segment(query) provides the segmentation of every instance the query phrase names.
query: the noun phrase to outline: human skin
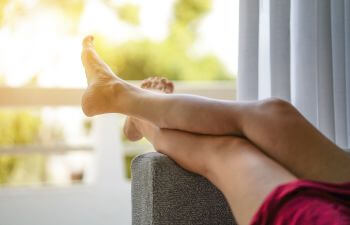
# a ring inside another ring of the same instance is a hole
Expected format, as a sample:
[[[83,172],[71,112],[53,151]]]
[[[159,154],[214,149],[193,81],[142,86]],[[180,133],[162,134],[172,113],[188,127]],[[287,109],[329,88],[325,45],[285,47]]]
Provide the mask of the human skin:
[[[237,219],[239,224],[248,224],[254,212],[272,189],[281,184],[298,178],[337,183],[350,181],[350,160],[349,156],[323,135],[314,127],[289,103],[279,99],[246,102],[217,100],[190,95],[170,94],[164,94],[136,87],[117,77],[111,70],[100,58],[94,48],[91,35],[83,41],[82,61],[87,75],[88,87],[82,99],[82,108],[86,115],[91,116],[106,113],[122,113],[132,118],[137,131],[154,145],[155,149],[167,155],[173,159],[181,166],[206,177],[218,187],[225,195]]]

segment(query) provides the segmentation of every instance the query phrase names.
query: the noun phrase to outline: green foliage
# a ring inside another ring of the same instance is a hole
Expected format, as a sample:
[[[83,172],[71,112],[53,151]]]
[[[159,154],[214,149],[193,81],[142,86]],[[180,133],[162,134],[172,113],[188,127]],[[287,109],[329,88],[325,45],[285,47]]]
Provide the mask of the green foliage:
[[[40,0],[40,2],[44,5],[45,5],[56,8],[62,10],[62,12],[72,20],[78,22],[79,22],[79,19],[83,11],[85,4],[85,0]]]
[[[0,146],[22,145],[35,143],[38,139],[39,133],[39,129],[41,125],[41,121],[39,116],[29,112],[25,111],[13,112],[15,111],[0,111]],[[29,156],[0,156],[0,184],[9,184],[19,182],[23,183],[37,181],[41,180],[44,172],[43,168],[45,164],[45,157],[38,155],[33,155]]]
[[[95,41],[97,50],[105,61],[109,64],[114,72],[124,79],[135,80],[141,80],[154,75],[164,76],[172,80],[203,80],[226,79],[230,79],[230,76],[223,66],[215,56],[211,55],[196,57],[190,55],[179,47],[171,42],[167,41],[159,43],[148,40],[129,41],[119,45],[112,44],[103,38],[97,36],[96,41]]]
[[[103,37],[98,37],[96,43],[98,50],[101,55],[116,73],[125,79],[136,80],[144,79],[150,76],[157,75],[165,76],[173,80],[201,80],[224,79],[231,79],[231,77],[215,55],[208,55],[197,57],[190,54],[191,49],[196,40],[197,32],[197,23],[211,10],[212,4],[212,0],[175,0],[173,12],[174,16],[169,26],[169,35],[163,42],[156,42],[145,39],[129,41],[120,44],[110,43]],[[80,16],[84,8],[86,0],[39,0],[39,3],[62,10],[69,18],[70,23],[74,23],[78,24]],[[102,0],[102,3],[116,11],[119,18],[124,21],[132,25],[137,25],[140,23],[139,18],[139,7],[134,4],[128,3],[118,6],[113,5],[113,2],[109,0]],[[0,19],[5,5],[8,0],[2,0],[0,6]]]
[[[185,25],[188,25],[193,22],[197,21],[201,18],[208,12],[209,12],[212,6],[212,0],[179,0],[175,2],[174,12],[175,16],[175,20]]]
[[[79,23],[80,21],[80,17],[83,11],[85,6],[86,0],[39,0],[42,6],[43,5],[60,10],[60,11],[64,16],[64,18],[66,26],[67,31],[74,34],[78,32]]]
[[[173,11],[174,15],[169,27],[169,34],[164,41],[157,42],[146,39],[140,40],[132,40],[122,43],[108,42],[107,38],[96,35],[96,44],[97,50],[114,71],[124,79],[141,80],[154,75],[165,76],[172,80],[206,80],[231,79],[230,75],[216,56],[212,55],[196,56],[190,53],[197,36],[197,26],[200,21],[210,10],[212,6],[212,0],[176,0]],[[9,111],[0,111],[0,146],[33,144],[38,141],[39,131],[41,124],[40,117],[26,111],[17,112]],[[16,182],[41,181],[45,179],[45,158],[41,155],[29,156],[0,156],[0,184],[8,184]],[[39,0],[37,3],[61,10],[67,17],[67,26],[76,29],[85,6],[86,0]],[[134,26],[140,23],[138,6],[130,3],[114,7],[111,0],[101,0],[105,5],[116,10],[119,19]],[[10,0],[0,0],[0,27],[4,19],[4,10]],[[19,1],[14,10],[14,14],[19,15],[25,10]],[[130,169],[130,162],[133,156],[126,156],[126,167]],[[85,125],[87,132],[91,129],[91,123],[87,121]],[[35,85],[36,81],[35,76],[27,85]]]
[[[126,174],[125,173],[126,178],[131,179],[131,166],[132,160],[138,155],[136,154],[128,154],[124,155],[124,164],[125,172]]]
[[[0,26],[2,25],[4,18],[4,12],[5,8],[7,5],[9,1],[10,0],[0,0]]]
[[[18,144],[22,145],[31,143],[35,142],[38,138],[40,125],[41,125],[41,121],[39,116],[36,116],[29,112],[25,111],[14,112],[12,111],[0,111],[0,146],[13,145]]]
[[[1,156],[0,159],[0,184],[4,184],[8,183],[10,179],[13,172],[18,164],[16,163],[18,162],[16,158],[17,157],[9,156]]]
[[[42,155],[20,155],[16,156],[0,156],[0,185],[26,184],[33,183],[37,183],[41,182],[46,179],[45,168],[46,162],[46,158]]]
[[[211,0],[179,0],[175,3],[174,10],[175,17],[169,28],[169,35],[163,42],[157,42],[146,39],[140,40],[133,40],[118,44],[109,41],[102,36],[96,35],[96,40],[95,42],[97,50],[114,72],[124,79],[133,80],[141,80],[151,76],[164,76],[172,80],[214,80],[231,79],[230,75],[215,55],[194,56],[189,53],[196,39],[196,31],[194,23],[204,16],[211,9]]]
[[[139,16],[139,8],[138,6],[133,4],[128,3],[117,7],[117,14],[120,19],[132,25],[139,25],[140,21]]]

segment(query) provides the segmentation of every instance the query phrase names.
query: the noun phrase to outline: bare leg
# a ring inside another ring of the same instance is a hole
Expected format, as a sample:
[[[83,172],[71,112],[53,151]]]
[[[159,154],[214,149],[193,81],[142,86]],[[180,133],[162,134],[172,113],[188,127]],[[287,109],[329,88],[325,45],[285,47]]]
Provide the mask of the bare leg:
[[[159,93],[163,93],[168,94],[173,93],[174,89],[174,86],[172,82],[165,78],[157,77],[150,77],[149,79],[143,80],[141,84],[141,88],[146,89],[152,90]],[[131,141],[135,141],[139,140],[143,137],[142,135],[136,128],[132,117],[127,117],[126,121],[123,128],[125,136]]]
[[[280,100],[259,101],[246,103],[229,101],[222,101],[187,95],[164,95],[135,87],[116,77],[99,58],[94,50],[90,40],[86,38],[82,57],[87,75],[89,86],[82,102],[84,112],[88,115],[93,115],[111,112],[118,112],[148,121],[159,127],[174,129],[197,133],[219,135],[236,135],[245,137],[270,157],[275,160],[298,176],[309,179],[333,182],[344,182],[350,180],[350,157],[325,137],[316,129],[292,106],[288,103]]]
[[[157,93],[136,87],[126,82],[115,76],[108,66],[102,61],[95,51],[92,42],[92,37],[87,37],[84,41],[84,46],[82,54],[82,59],[86,73],[89,86],[82,99],[82,109],[86,115],[92,116],[104,113],[110,113],[117,112],[149,121],[160,127],[165,128],[178,129],[191,132],[221,135],[230,134],[242,134],[240,122],[241,118],[241,111],[245,110],[246,106],[255,105],[250,103],[239,103],[228,101],[220,101],[196,96],[186,95],[166,95]],[[169,113],[169,116],[163,116]]]
[[[135,124],[145,137],[152,142],[157,150],[167,155],[173,159],[181,166],[190,171],[203,175],[221,190],[224,194],[234,214],[239,225],[247,225],[265,198],[273,189],[279,185],[296,179],[296,177],[277,163],[266,156],[258,149],[247,141],[241,138],[232,137],[199,135],[173,130],[161,129],[147,122],[138,120]]]

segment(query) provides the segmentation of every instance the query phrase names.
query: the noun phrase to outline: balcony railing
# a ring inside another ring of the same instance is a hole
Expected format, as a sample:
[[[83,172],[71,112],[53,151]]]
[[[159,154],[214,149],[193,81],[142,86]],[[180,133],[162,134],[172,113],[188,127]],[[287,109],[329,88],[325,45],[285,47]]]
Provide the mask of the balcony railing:
[[[122,145],[120,138],[120,130],[117,125],[121,123],[122,116],[117,114],[106,114],[92,118],[93,126],[93,138],[92,145],[76,146],[63,145],[47,146],[26,146],[0,147],[0,154],[14,155],[19,154],[58,154],[76,151],[93,151],[96,158],[95,182],[91,185],[67,187],[63,189],[53,187],[36,189],[28,188],[0,188],[0,224],[34,224],[38,225],[55,224],[84,224],[89,225],[106,224],[131,224],[131,213],[130,184],[125,180],[122,153],[115,149],[129,148]],[[80,107],[80,102],[84,89],[62,88],[20,88],[0,87],[0,108],[50,107],[73,106]],[[217,81],[213,82],[175,82],[176,93],[186,93],[221,99],[235,99],[235,85],[233,81]],[[132,82],[138,86],[140,82]]]
[[[75,106],[79,107],[81,102],[81,97],[85,89],[73,88],[43,88],[23,87],[19,88],[7,87],[0,87],[0,108],[15,107],[40,107],[49,106],[53,107],[68,106]],[[206,82],[175,82],[175,93],[182,93],[198,95],[212,98],[225,99],[235,99],[235,85],[233,81],[210,81]],[[93,150],[92,146],[70,146],[66,145],[46,146],[37,145],[35,146],[24,146],[4,147],[0,147],[0,155],[5,154],[30,154],[34,153],[47,154],[53,154],[62,153],[79,150],[87,151],[91,151]],[[133,81],[132,84],[139,85],[141,81]]]
[[[31,106],[29,107],[52,106],[79,106],[81,102],[81,97],[85,89],[71,88],[44,88],[20,87],[22,88],[4,87],[0,87],[0,107],[24,107]],[[207,82],[175,82],[175,93],[183,93],[199,95],[213,98],[226,99],[235,99],[235,85],[233,81],[209,81]],[[136,85],[140,85],[140,82],[129,82]]]

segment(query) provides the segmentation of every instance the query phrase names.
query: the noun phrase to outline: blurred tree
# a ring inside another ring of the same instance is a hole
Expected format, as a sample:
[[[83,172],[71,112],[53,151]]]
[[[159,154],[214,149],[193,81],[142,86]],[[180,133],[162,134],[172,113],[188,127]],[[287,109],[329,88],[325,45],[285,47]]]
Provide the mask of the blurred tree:
[[[139,25],[140,21],[139,20],[139,8],[137,5],[128,3],[120,6],[117,6],[117,14],[120,19],[132,25]]]
[[[59,10],[66,16],[65,18],[67,21],[67,29],[74,34],[74,33],[78,32],[78,28],[80,21],[80,17],[84,9],[85,4],[87,0],[40,0],[38,1],[42,4],[38,4],[39,6],[42,5],[51,7]]]
[[[204,15],[210,11],[212,7],[212,0],[177,0],[175,3],[174,9],[175,21],[180,23],[186,26],[201,19]]]
[[[218,58],[214,55],[194,56],[190,52],[196,40],[197,32],[197,27],[202,18],[212,9],[212,0],[176,0],[173,9],[174,16],[169,26],[169,34],[163,42],[157,42],[146,39],[140,40],[134,40],[119,44],[108,42],[106,38],[97,34],[96,45],[99,52],[115,72],[125,79],[136,80],[142,79],[154,75],[162,75],[174,80],[201,80],[224,79],[233,79]],[[62,10],[75,25],[76,29],[80,16],[83,11],[86,0],[39,0],[39,4],[44,4]],[[101,0],[102,3],[116,12],[119,19],[124,21],[134,26],[140,24],[139,13],[139,7],[134,4],[128,3],[121,5],[115,5],[113,1],[109,0]],[[0,7],[0,19],[3,14],[1,11],[5,7],[7,0],[2,0],[4,3]]]
[[[146,39],[129,41],[117,44],[100,35],[96,34],[96,46],[98,51],[115,72],[125,79],[140,80],[153,75],[165,76],[173,80],[204,80],[233,79],[216,56],[209,54],[201,56],[196,56],[190,53],[197,37],[197,27],[203,17],[211,10],[213,0],[175,0],[173,11],[174,16],[169,26],[169,33],[165,40],[158,42]],[[0,111],[0,146],[33,144],[38,141],[41,123],[40,116],[27,111]],[[30,180],[44,180],[44,172],[45,158],[41,156],[0,156],[0,184],[15,182],[24,182]],[[66,16],[68,29],[72,30],[75,36],[81,15],[87,0],[38,0],[35,7],[44,8],[52,8],[60,10]],[[115,11],[119,19],[133,26],[141,24],[138,6],[133,4],[113,5],[111,0],[101,0],[105,5]],[[0,0],[0,26],[4,23],[5,11],[10,14],[8,18],[16,18],[31,11],[25,7],[22,1]],[[35,85],[37,78],[33,77],[27,85]],[[9,12],[5,10],[10,3],[14,5]],[[90,129],[91,124],[87,123],[85,128]]]
[[[194,42],[196,38],[197,26],[201,19],[211,10],[212,6],[212,0],[177,0],[174,5],[174,19],[171,23],[170,28],[170,33],[168,37],[169,43],[175,45],[179,48],[184,51],[191,46]]]
[[[34,144],[39,142],[40,129],[42,125],[42,122],[40,117],[40,113],[27,110],[0,110],[0,146],[3,147],[9,146]],[[0,155],[0,184],[8,184],[42,182],[45,178],[45,170],[46,160],[43,155],[31,155],[25,156]],[[38,76],[34,75],[24,86],[37,86],[37,80]]]
[[[3,23],[4,17],[5,6],[6,7],[9,1],[10,0],[1,0],[0,3],[0,27]]]
[[[38,0],[35,5],[30,4],[29,5],[27,1],[23,0],[12,1],[8,0],[0,0],[0,27],[5,21],[5,15],[6,17],[6,22],[14,22],[25,16],[29,14],[36,9],[42,10],[44,8],[49,9],[53,8],[57,10],[58,9],[61,13],[65,15],[64,19],[67,20],[67,30],[68,30],[74,33],[78,31],[78,27],[80,20],[79,20],[84,8],[86,0]]]
[[[124,79],[135,80],[139,80],[144,79],[150,76],[158,75],[167,77],[173,80],[213,80],[232,79],[231,76],[217,57],[213,55],[195,56],[190,54],[190,50],[194,43],[196,38],[197,25],[200,20],[211,8],[212,0],[177,0],[174,5],[174,18],[169,28],[170,29],[168,37],[163,42],[157,42],[146,39],[140,40],[132,40],[120,44],[116,44],[97,34],[95,43],[97,50],[105,61],[111,66],[112,70]]]
[[[0,113],[0,146],[6,147],[7,146],[32,144],[38,141],[39,133],[39,129],[41,125],[41,121],[40,116],[27,111],[22,111],[15,112],[11,110],[2,110]],[[0,184],[22,183],[42,180],[45,166],[45,160],[44,156],[37,155],[23,156],[6,156],[2,155],[0,158]]]

